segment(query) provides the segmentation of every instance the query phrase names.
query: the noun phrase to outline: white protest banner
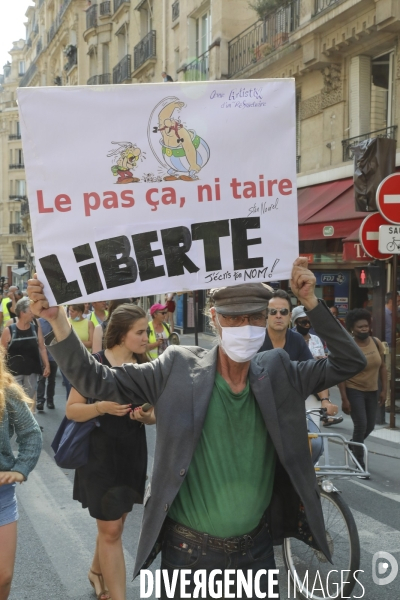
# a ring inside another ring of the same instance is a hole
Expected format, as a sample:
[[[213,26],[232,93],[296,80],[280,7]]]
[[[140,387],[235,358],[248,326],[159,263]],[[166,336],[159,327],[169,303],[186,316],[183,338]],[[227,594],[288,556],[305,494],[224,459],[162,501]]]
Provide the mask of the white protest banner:
[[[287,279],[298,250],[298,240],[295,147],[295,80],[278,79],[169,84],[19,88],[18,97],[37,271],[51,304],[100,300],[215,287],[249,282]]]

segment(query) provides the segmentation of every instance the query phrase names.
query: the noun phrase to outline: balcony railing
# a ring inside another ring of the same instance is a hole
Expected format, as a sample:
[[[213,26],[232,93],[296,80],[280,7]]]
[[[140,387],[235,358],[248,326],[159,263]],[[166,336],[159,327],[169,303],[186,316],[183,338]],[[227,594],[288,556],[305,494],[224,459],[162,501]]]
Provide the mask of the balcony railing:
[[[392,126],[387,128],[386,128],[367,133],[360,136],[357,136],[343,140],[342,139],[343,158],[343,162],[348,161],[353,159],[352,147],[370,138],[378,138],[376,137],[385,138],[396,139],[397,130],[397,126]]]
[[[114,0],[114,14],[119,9],[122,4],[126,3],[130,4],[130,0]]]
[[[98,76],[96,75],[92,76],[87,80],[87,85],[97,85],[98,83]]]
[[[120,62],[113,68],[113,84],[120,84],[126,81],[131,79],[131,55],[129,54],[124,56]]]
[[[9,195],[9,200],[19,200],[17,201],[27,200],[27,196],[25,195],[21,195],[17,194],[15,195]]]
[[[97,27],[97,5],[92,5],[86,12],[86,30]]]
[[[111,84],[111,75],[110,73],[106,73],[98,76],[98,84],[102,85]]]
[[[105,2],[101,2],[99,6],[100,10],[99,12],[100,16],[106,16],[111,14],[111,1],[103,1]]]
[[[32,63],[28,69],[25,74],[21,79],[19,83],[19,87],[24,87],[28,85],[35,74],[37,70],[36,64]]]
[[[9,225],[9,233],[11,234],[15,234],[26,233],[26,232],[22,224],[18,223],[12,223],[10,224]]]
[[[17,163],[15,164],[9,164],[9,168],[12,169],[24,169],[24,164],[22,163]]]
[[[47,44],[51,44],[50,43],[56,34],[62,24],[62,20],[63,16],[66,11],[72,0],[63,0],[57,15],[55,19],[47,33]]]
[[[142,66],[147,60],[151,58],[156,57],[156,31],[152,29],[134,48],[134,70],[135,70]]]
[[[172,21],[174,21],[179,18],[180,10],[179,4],[179,0],[176,0],[172,5]]]
[[[184,67],[185,81],[207,81],[209,78],[209,51],[206,51],[201,55]]]
[[[289,35],[299,27],[300,15],[300,0],[291,0],[290,2],[271,13],[266,16],[264,20],[257,21],[230,41],[228,45],[229,59],[229,77],[233,77],[244,69],[256,63],[264,58],[289,41]]]
[[[19,134],[10,134],[9,136],[9,140],[17,140],[21,139],[21,135]]]
[[[339,0],[315,0],[314,16],[318,14],[326,9],[331,7],[335,4],[337,4]]]

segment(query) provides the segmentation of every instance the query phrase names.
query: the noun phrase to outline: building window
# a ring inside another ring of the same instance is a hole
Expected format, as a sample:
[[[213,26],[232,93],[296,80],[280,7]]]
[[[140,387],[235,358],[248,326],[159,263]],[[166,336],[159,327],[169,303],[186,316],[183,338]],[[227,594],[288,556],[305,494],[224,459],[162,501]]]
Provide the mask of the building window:
[[[105,74],[110,73],[109,56],[109,45],[107,44],[103,44],[102,47],[102,73]]]
[[[26,194],[26,184],[25,180],[16,180],[15,185],[15,187],[16,195],[21,196],[25,196]]]
[[[25,61],[19,61],[19,76],[23,76],[25,73]]]
[[[394,53],[391,52],[372,59],[371,64],[371,131],[374,131],[390,127],[393,123],[393,67]]]
[[[93,47],[90,52],[89,57],[89,73],[91,78],[97,75],[97,54],[95,48]]]
[[[16,152],[17,164],[22,165],[24,164],[23,151],[22,149],[17,149]]]
[[[16,135],[19,136],[21,135],[20,130],[20,122],[18,121],[16,121]]]
[[[200,17],[196,19],[196,57],[200,56],[207,51],[211,42],[211,15],[209,11],[208,11]]]

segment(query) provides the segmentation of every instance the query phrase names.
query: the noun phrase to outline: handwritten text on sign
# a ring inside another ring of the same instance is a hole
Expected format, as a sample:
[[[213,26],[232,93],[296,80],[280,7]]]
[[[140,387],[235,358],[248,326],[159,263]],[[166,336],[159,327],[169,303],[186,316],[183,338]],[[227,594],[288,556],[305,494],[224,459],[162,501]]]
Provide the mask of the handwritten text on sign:
[[[21,88],[19,97],[32,226],[39,278],[46,284],[46,293],[53,303],[147,295],[168,291],[209,288],[223,281],[223,285],[287,278],[298,251],[295,175],[295,138],[294,83],[289,80],[263,80],[258,82],[215,82],[196,84],[147,85],[59,88]]]

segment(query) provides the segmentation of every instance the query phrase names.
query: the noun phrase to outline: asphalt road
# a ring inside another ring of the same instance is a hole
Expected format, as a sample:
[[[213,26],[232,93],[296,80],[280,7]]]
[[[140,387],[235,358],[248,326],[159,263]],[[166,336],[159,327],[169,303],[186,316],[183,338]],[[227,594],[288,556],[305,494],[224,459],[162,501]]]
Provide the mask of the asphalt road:
[[[79,504],[72,500],[73,472],[60,469],[55,465],[50,444],[65,411],[65,389],[58,374],[57,393],[55,400],[56,409],[39,414],[36,418],[44,428],[44,443],[41,457],[28,482],[18,487],[19,509],[20,513],[16,567],[10,600],[56,600],[72,598],[76,600],[89,600],[95,597],[87,580],[96,534],[96,523]],[[370,460],[371,481],[341,480],[336,483],[343,497],[350,507],[357,523],[361,547],[361,569],[360,580],[365,589],[363,596],[361,587],[356,588],[352,597],[362,597],[368,600],[400,600],[400,572],[393,583],[379,586],[372,582],[372,556],[379,551],[390,552],[400,564],[400,451],[393,445],[375,445]],[[128,577],[128,600],[139,599],[139,580],[132,582],[131,578],[142,517],[142,506],[135,506],[126,523],[124,534],[124,545]],[[280,575],[281,599],[288,598],[286,576],[279,548],[276,557]],[[156,428],[151,426],[147,431],[150,477],[155,446]],[[339,456],[339,446],[331,444],[333,456]],[[158,568],[160,562],[156,561],[151,568]],[[186,344],[191,338],[183,338]],[[346,428],[335,431],[346,432]]]

